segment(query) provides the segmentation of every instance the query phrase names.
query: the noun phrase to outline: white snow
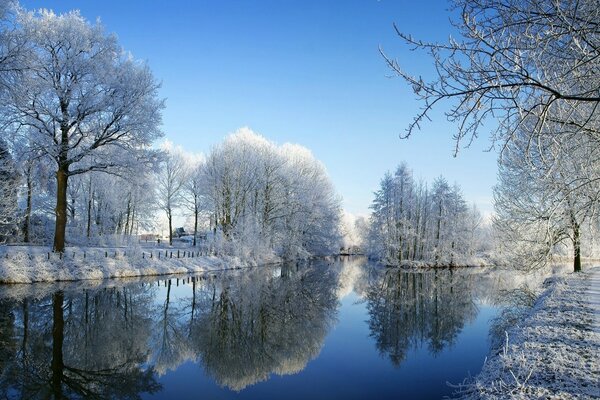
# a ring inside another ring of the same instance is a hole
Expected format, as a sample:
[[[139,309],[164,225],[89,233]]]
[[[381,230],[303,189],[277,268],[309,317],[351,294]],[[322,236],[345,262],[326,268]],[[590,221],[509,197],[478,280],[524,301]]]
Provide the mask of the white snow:
[[[177,274],[192,273],[239,268],[253,265],[253,263],[242,262],[239,258],[220,256],[199,256],[195,253],[193,259],[189,254],[193,249],[172,249],[107,248],[68,247],[61,260],[58,254],[52,253],[48,256],[49,248],[41,246],[24,246],[12,247],[7,250],[0,251],[0,283],[23,283],[84,280]],[[176,258],[179,250],[180,258]]]
[[[461,387],[461,393],[464,399],[530,399],[534,398],[555,399],[600,399],[600,266],[581,273],[574,273],[564,278],[554,278],[548,282],[549,287],[543,292],[527,315],[514,327],[507,332],[504,345],[498,354],[488,359],[479,375],[475,378],[474,382]]]

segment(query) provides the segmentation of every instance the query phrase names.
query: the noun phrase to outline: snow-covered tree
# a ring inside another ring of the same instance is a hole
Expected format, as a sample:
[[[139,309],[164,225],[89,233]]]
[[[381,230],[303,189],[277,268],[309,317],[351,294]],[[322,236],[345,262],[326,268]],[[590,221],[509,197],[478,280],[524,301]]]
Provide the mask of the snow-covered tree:
[[[308,150],[300,146],[287,144],[279,147],[246,128],[230,136],[212,150],[203,166],[207,200],[211,211],[211,224],[216,237],[223,237],[222,243],[225,252],[239,252],[242,257],[259,258],[271,253],[287,258],[307,257],[312,254],[330,254],[339,249],[339,201],[323,166]]]
[[[535,146],[530,146],[528,134],[524,133],[519,141],[515,140],[503,153],[499,161],[500,166],[499,183],[495,189],[496,211],[495,226],[499,236],[499,245],[504,254],[516,265],[527,268],[543,265],[558,252],[561,244],[566,244],[572,248],[574,271],[580,271],[582,241],[586,248],[587,254],[592,256],[594,249],[590,238],[596,233],[600,223],[600,147],[589,138],[575,133],[568,140],[557,142],[551,133],[540,139]]]
[[[161,135],[159,128],[163,103],[157,97],[158,85],[146,65],[135,60],[121,49],[114,35],[107,35],[99,24],[92,25],[76,12],[57,15],[50,11],[42,10],[38,12],[19,11],[17,28],[13,35],[26,44],[26,55],[19,66],[20,74],[12,74],[4,110],[13,126],[19,127],[20,136],[55,163],[56,191],[56,217],[54,239],[54,251],[64,252],[68,201],[69,178],[92,171],[119,173],[134,164],[147,162],[153,160],[153,153],[149,148],[150,144]]]
[[[159,208],[165,212],[168,220],[169,236],[169,244],[172,245],[173,230],[172,221],[174,213],[182,204],[185,184],[188,180],[188,167],[185,160],[180,151],[173,147],[170,142],[165,142],[163,147],[165,152],[159,171],[156,176],[156,196]]]
[[[206,210],[208,209],[206,202],[204,176],[204,161],[197,160],[188,167],[188,173],[186,182],[184,184],[183,201],[185,205],[193,214],[193,246],[197,246],[197,239],[200,215]]]
[[[469,210],[457,185],[452,186],[442,177],[436,178],[430,190],[422,182],[416,183],[407,165],[403,162],[397,169],[394,175],[387,173],[382,180],[371,206],[372,211],[366,247],[369,255],[386,263],[396,265],[411,261],[418,261],[430,263],[451,265],[470,262],[476,251],[476,232],[479,227],[477,220],[480,216],[476,208]]]
[[[444,101],[449,101],[448,119],[458,123],[458,131],[455,135],[458,150],[460,142],[465,139],[469,142],[478,136],[486,120],[492,119],[497,122],[494,138],[504,143],[509,141],[526,126],[530,137],[536,138],[544,134],[549,125],[560,124],[566,134],[573,131],[598,139],[600,134],[597,127],[600,77],[597,72],[600,65],[600,34],[598,30],[600,11],[597,0],[570,1],[536,0],[515,1],[511,0],[454,0],[453,4],[461,19],[455,23],[460,37],[445,43],[432,43],[416,39],[396,27],[396,31],[408,46],[425,51],[431,56],[437,74],[430,80],[412,75],[391,58],[385,57],[392,70],[413,86],[416,97],[423,102],[423,109],[409,126],[407,136],[426,119],[433,107]],[[570,113],[558,114],[556,109],[569,109]]]
[[[8,147],[2,138],[0,138],[0,242],[5,242],[16,233],[18,221],[18,201],[17,196],[19,185],[19,178],[16,166]]]

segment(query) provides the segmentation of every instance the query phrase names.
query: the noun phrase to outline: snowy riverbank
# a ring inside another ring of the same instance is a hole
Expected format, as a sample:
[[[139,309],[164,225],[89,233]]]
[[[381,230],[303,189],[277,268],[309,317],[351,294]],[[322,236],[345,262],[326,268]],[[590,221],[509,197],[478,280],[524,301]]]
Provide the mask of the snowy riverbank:
[[[61,258],[58,254],[50,253],[48,248],[19,246],[20,248],[12,247],[0,255],[0,283],[23,283],[84,280],[193,273],[239,268],[252,266],[256,263],[242,262],[239,258],[229,257],[200,255],[196,253],[192,254],[193,249],[171,249],[91,248],[79,247],[67,249]]]
[[[600,374],[600,283],[600,266],[578,274],[571,274],[564,278],[553,278],[535,304],[519,324],[508,331],[505,343],[499,354],[488,359],[482,370],[473,383],[463,388],[464,399],[526,399],[537,398],[560,399],[574,398],[581,399],[593,399],[600,398],[600,388],[598,381]]]

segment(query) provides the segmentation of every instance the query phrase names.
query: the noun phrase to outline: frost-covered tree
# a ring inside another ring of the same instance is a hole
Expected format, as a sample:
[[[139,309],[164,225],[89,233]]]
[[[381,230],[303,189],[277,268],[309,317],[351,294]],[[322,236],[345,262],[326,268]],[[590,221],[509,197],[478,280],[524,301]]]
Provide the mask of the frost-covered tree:
[[[19,127],[20,136],[55,163],[56,193],[56,216],[53,249],[60,252],[64,251],[68,201],[69,178],[92,171],[119,173],[133,164],[148,162],[154,157],[149,145],[162,134],[159,129],[163,104],[157,97],[158,85],[146,65],[135,60],[119,46],[114,35],[107,35],[99,24],[91,25],[76,12],[57,15],[50,11],[42,10],[38,12],[19,11],[15,36],[25,44],[26,54],[19,63],[20,73],[9,76],[10,84],[4,110],[13,126]]]
[[[514,264],[524,268],[529,268],[544,265],[559,249],[560,245],[565,244],[572,248],[574,271],[581,271],[581,254],[582,244],[587,246],[587,254],[592,255],[594,250],[591,239],[600,226],[600,148],[587,137],[575,134],[565,141],[557,142],[551,134],[538,141],[536,146],[530,146],[527,134],[523,134],[520,141],[514,141],[503,153],[499,161],[500,168],[499,183],[495,188],[495,195],[497,215],[494,222],[499,236],[500,249]]]
[[[168,220],[169,236],[169,243],[171,246],[173,233],[172,221],[174,213],[182,204],[185,184],[188,180],[188,167],[185,160],[180,151],[173,147],[170,142],[166,142],[164,146],[165,153],[159,171],[156,176],[156,196],[159,208],[165,212]]]
[[[16,166],[8,147],[2,138],[0,138],[0,242],[4,242],[10,239],[10,237],[15,235],[18,221],[18,201],[17,196],[19,185],[19,178]]]
[[[465,139],[468,144],[480,134],[483,127],[493,127],[492,139],[502,150],[500,157],[500,182],[496,190],[497,231],[501,233],[501,247],[517,255],[517,264],[542,265],[561,243],[570,241],[574,252],[574,270],[580,270],[581,224],[589,224],[587,231],[597,228],[599,168],[596,155],[600,142],[600,74],[600,32],[598,25],[600,10],[597,0],[569,1],[539,0],[454,0],[454,7],[461,15],[456,24],[460,37],[445,43],[429,43],[416,39],[396,29],[401,38],[411,47],[430,53],[436,71],[432,79],[412,76],[390,57],[385,57],[389,66],[412,86],[423,107],[408,128],[407,137],[429,116],[433,107],[448,100],[447,118],[457,124],[456,151]]]
[[[393,265],[416,261],[448,265],[472,262],[476,247],[476,232],[481,225],[476,222],[480,216],[476,208],[469,210],[457,185],[452,186],[442,177],[437,178],[430,189],[422,182],[416,183],[408,166],[404,162],[397,169],[394,175],[387,173],[382,180],[371,207],[372,211],[366,249],[369,256]]]
[[[223,250],[227,252],[237,252],[239,256],[258,259],[272,253],[285,258],[307,257],[312,254],[330,254],[339,249],[340,242],[339,233],[339,201],[323,166],[308,150],[300,146],[287,144],[279,147],[247,129],[243,129],[227,138],[208,155],[204,168],[206,196],[210,209],[212,229],[217,238],[222,237]]]
[[[560,124],[562,133],[575,132],[598,139],[600,134],[597,126],[600,78],[597,72],[600,65],[600,33],[598,26],[600,11],[597,0],[570,1],[536,0],[517,1],[511,0],[454,0],[452,5],[461,18],[454,23],[460,36],[445,43],[432,43],[416,39],[396,27],[396,31],[406,44],[429,54],[435,67],[436,74],[431,80],[412,75],[391,58],[385,56],[388,66],[412,86],[417,97],[423,104],[423,109],[409,126],[407,137],[427,118],[433,107],[444,101],[451,102],[446,114],[449,120],[458,123],[458,131],[455,135],[457,149],[464,138],[469,142],[479,135],[486,119],[497,121],[494,139],[506,143],[526,127],[531,139],[544,134],[549,125]],[[557,113],[556,109],[567,109],[570,113]]]
[[[183,201],[185,205],[193,214],[193,246],[197,246],[197,240],[199,221],[200,215],[208,208],[206,202],[204,178],[204,160],[194,162],[188,169],[187,179],[184,185]]]

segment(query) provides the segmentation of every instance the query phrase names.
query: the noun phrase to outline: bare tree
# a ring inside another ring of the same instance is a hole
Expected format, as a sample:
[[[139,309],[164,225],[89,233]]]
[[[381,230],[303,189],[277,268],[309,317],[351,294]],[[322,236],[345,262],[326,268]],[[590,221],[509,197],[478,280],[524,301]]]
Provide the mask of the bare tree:
[[[446,43],[430,43],[416,39],[395,27],[399,36],[411,47],[429,53],[438,74],[433,80],[426,81],[405,71],[400,64],[381,51],[391,69],[411,84],[417,97],[423,102],[423,107],[408,128],[406,138],[427,119],[433,107],[443,101],[449,100],[452,104],[446,113],[448,120],[458,123],[458,131],[455,135],[457,153],[464,138],[469,143],[477,137],[487,118],[498,122],[493,138],[506,144],[525,124],[534,139],[544,133],[550,124],[560,123],[563,131],[571,132],[575,130],[599,140],[600,132],[597,127],[600,79],[597,72],[600,65],[600,9],[596,0],[570,1],[535,0],[454,0],[454,7],[460,11],[461,20],[455,24],[461,36]],[[569,110],[558,118],[554,109]]]
[[[188,174],[185,161],[181,154],[178,154],[167,147],[161,167],[156,179],[157,187],[157,198],[159,207],[166,212],[169,228],[169,244],[172,245],[172,237],[173,233],[172,220],[175,210],[181,205],[184,186],[186,182]]]
[[[197,238],[199,218],[201,213],[207,209],[205,196],[204,171],[203,162],[200,162],[191,167],[186,181],[184,185],[184,202],[188,209],[193,213],[194,221],[193,246],[197,246]]]

